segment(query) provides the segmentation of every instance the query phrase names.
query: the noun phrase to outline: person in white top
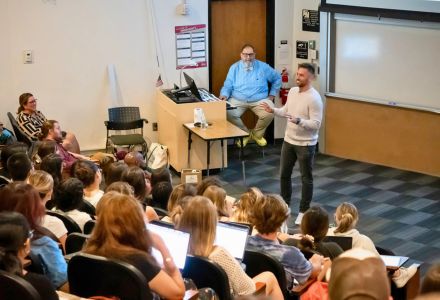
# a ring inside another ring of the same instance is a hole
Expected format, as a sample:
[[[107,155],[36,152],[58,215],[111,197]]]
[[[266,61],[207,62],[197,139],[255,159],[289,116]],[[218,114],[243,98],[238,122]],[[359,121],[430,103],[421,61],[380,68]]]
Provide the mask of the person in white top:
[[[85,223],[92,220],[91,216],[84,212],[78,210],[84,200],[83,199],[83,184],[79,179],[75,178],[70,178],[61,182],[59,186],[55,196],[56,206],[57,210],[64,212],[68,216],[74,220],[79,226],[82,231],[83,231]]]
[[[91,161],[85,160],[77,160],[72,166],[71,172],[73,176],[79,179],[83,183],[84,187],[84,200],[89,201],[92,205],[96,207],[104,192],[100,190],[100,186],[102,179],[101,169],[97,165]]]
[[[355,228],[359,219],[359,215],[357,209],[354,204],[348,202],[344,202],[337,207],[335,215],[335,220],[337,227],[329,228],[327,235],[330,236],[335,236],[352,237],[352,248],[361,248],[369,251],[378,256],[380,256],[372,240],[367,236],[362,234]],[[393,274],[392,279],[398,288],[402,288],[417,271],[417,267],[411,266],[408,268],[401,267]]]
[[[215,262],[224,270],[229,280],[231,291],[233,295],[252,295],[256,290],[256,284],[259,282],[266,284],[266,295],[275,300],[284,298],[276,278],[272,273],[268,272],[261,273],[253,278],[250,278],[244,271],[237,260],[226,250],[219,246],[214,246],[218,216],[217,209],[213,203],[207,198],[202,196],[196,196],[189,200],[177,225],[177,229],[187,232],[191,234],[189,254],[206,257]]]
[[[41,198],[44,206],[52,197],[54,182],[52,176],[48,173],[42,170],[31,171],[31,172],[27,180],[29,184],[33,186],[38,192]],[[59,218],[45,214],[43,218],[42,226],[46,228],[52,232],[58,239],[64,248],[68,232],[63,222]]]
[[[281,195],[289,206],[292,193],[292,182],[291,177],[294,165],[298,159],[302,185],[302,193],[298,216],[295,222],[297,225],[301,224],[303,214],[310,206],[313,194],[313,177],[312,172],[315,152],[318,139],[318,134],[322,119],[323,111],[323,104],[320,94],[312,86],[312,82],[315,77],[315,70],[313,65],[309,63],[303,63],[298,66],[296,77],[297,87],[290,89],[286,104],[280,108],[273,108],[265,103],[261,104],[267,112],[273,113],[279,117],[284,117],[288,120],[285,132],[284,142],[282,146],[280,162],[280,179]]]

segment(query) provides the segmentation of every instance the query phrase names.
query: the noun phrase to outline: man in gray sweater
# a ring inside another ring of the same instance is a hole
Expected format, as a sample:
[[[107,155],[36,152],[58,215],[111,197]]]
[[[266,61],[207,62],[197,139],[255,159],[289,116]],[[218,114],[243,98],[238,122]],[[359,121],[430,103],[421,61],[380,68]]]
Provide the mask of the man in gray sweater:
[[[313,65],[309,63],[303,63],[298,66],[296,77],[297,87],[290,89],[286,104],[280,108],[273,108],[263,103],[261,106],[268,112],[280,117],[284,117],[288,120],[281,152],[280,167],[280,175],[281,195],[288,205],[290,202],[292,191],[292,183],[291,176],[293,168],[298,159],[301,176],[302,184],[302,193],[298,216],[294,224],[300,225],[303,214],[309,207],[313,194],[313,177],[312,173],[315,150],[318,139],[318,132],[321,124],[323,111],[323,104],[319,93],[310,85],[315,77],[315,70]]]

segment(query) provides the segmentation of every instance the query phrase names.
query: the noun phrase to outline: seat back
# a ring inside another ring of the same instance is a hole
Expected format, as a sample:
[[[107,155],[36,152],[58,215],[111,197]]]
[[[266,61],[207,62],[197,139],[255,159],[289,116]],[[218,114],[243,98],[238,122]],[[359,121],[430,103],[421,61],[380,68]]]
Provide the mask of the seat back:
[[[391,250],[386,248],[378,247],[380,246],[375,246],[375,247],[377,251],[380,255],[386,255],[395,256],[395,253]]]
[[[15,136],[18,141],[26,143],[29,147],[31,146],[33,142],[20,128],[16,120],[10,111],[9,113],[8,111],[7,115],[10,122],[12,126]]]
[[[185,266],[182,273],[183,277],[192,279],[197,287],[209,287],[213,289],[216,293],[220,299],[228,300],[232,298],[228,278],[225,272],[219,265],[212,261],[204,257],[188,255]]]
[[[68,277],[70,292],[71,293],[81,297],[88,298],[94,296],[115,296],[125,300],[148,300],[153,298],[148,287],[148,283],[143,274],[135,267],[125,262],[109,259],[99,256],[80,253],[71,258],[68,265]]]
[[[42,300],[39,294],[35,288],[28,282],[24,279],[16,275],[10,274],[4,271],[0,270],[0,299],[9,299],[32,300]]]
[[[66,255],[69,254],[81,251],[85,243],[89,237],[89,235],[74,232],[74,233],[69,234],[66,239],[65,246],[65,251]]]
[[[78,209],[78,210],[86,213],[92,216],[95,216],[96,214],[96,210],[94,206],[89,201],[85,200],[84,199],[81,205]]]
[[[84,224],[84,228],[83,233],[86,234],[91,234],[91,233],[93,230],[96,224],[96,221],[94,220],[90,220],[88,221]]]
[[[332,242],[338,244],[342,249],[342,250],[346,251],[352,248],[352,237],[336,236],[327,236],[321,241],[326,242]]]
[[[168,211],[159,207],[153,207],[153,208],[159,217],[160,218],[164,217],[168,215]]]
[[[50,211],[48,210],[47,209],[46,214],[57,217],[58,218],[63,222],[68,232],[68,234],[75,232],[82,233],[82,231],[78,224],[71,218],[64,213],[57,211]]]
[[[139,107],[133,107],[126,106],[122,107],[118,107],[110,108],[108,109],[109,121],[112,122],[123,123],[127,123],[139,120],[141,120]]]

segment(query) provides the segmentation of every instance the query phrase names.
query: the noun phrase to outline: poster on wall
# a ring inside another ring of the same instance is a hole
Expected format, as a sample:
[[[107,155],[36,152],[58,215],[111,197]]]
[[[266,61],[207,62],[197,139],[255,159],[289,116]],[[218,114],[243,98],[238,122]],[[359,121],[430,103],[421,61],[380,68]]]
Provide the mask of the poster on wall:
[[[308,59],[308,41],[298,41],[297,39],[296,44],[296,58],[307,59]]]
[[[304,31],[319,32],[320,27],[319,22],[319,11],[315,10],[302,9],[302,30]]]
[[[195,25],[175,26],[176,64],[176,69],[185,69],[205,67],[207,66],[206,32],[206,24],[199,24]]]

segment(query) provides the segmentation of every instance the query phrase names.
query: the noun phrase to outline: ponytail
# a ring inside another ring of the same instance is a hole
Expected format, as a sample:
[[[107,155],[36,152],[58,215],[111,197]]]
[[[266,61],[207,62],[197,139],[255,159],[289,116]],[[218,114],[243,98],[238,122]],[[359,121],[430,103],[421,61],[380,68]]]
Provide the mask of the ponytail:
[[[338,225],[334,232],[337,233],[343,233],[355,227],[357,223],[358,219],[358,213],[356,208],[353,204],[346,202],[344,202],[337,208],[336,213],[337,223]]]
[[[22,268],[21,263],[17,256],[17,252],[9,250],[3,247],[0,247],[0,269],[7,272],[12,274],[21,276],[22,274]]]

